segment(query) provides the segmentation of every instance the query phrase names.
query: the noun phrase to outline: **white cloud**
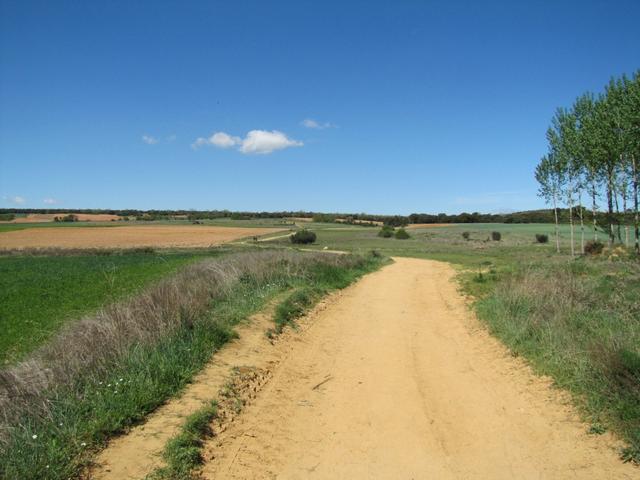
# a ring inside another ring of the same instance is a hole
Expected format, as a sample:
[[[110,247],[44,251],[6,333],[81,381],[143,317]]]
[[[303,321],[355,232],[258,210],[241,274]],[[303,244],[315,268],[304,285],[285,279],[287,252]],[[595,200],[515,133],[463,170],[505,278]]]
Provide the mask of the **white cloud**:
[[[49,205],[54,205],[59,203],[60,202],[56,199],[52,198],[45,198],[43,201],[44,204]]]
[[[26,203],[26,199],[24,197],[20,196],[3,196],[3,200],[15,205],[22,205]]]
[[[149,145],[153,145],[158,143],[159,141],[158,139],[152,136],[148,135],[143,135],[142,137],[142,141],[147,144]]]
[[[301,122],[301,126],[302,125],[307,128],[316,129],[321,129],[332,128],[336,127],[336,126],[329,122],[321,123],[313,119],[309,118],[307,118]]]
[[[191,147],[195,149],[205,146],[213,146],[225,149],[233,147],[237,147],[240,152],[246,154],[268,154],[275,151],[293,147],[302,146],[304,143],[289,138],[283,133],[275,130],[271,131],[261,130],[253,130],[247,133],[244,139],[239,137],[230,135],[224,132],[216,132],[208,138],[200,137],[193,142]]]
[[[232,147],[241,143],[243,141],[239,137],[231,136],[223,132],[216,132],[211,136],[209,140],[211,144],[220,148],[228,148]]]
[[[236,136],[232,136],[224,132],[216,132],[207,138],[201,137],[197,138],[195,142],[191,146],[195,149],[204,146],[214,146],[225,149],[238,145],[242,144],[242,139]]]
[[[271,131],[259,130],[251,130],[242,142],[240,149],[241,152],[247,154],[268,154],[274,151],[288,148],[302,146],[303,143],[289,138],[283,133],[275,130]]]

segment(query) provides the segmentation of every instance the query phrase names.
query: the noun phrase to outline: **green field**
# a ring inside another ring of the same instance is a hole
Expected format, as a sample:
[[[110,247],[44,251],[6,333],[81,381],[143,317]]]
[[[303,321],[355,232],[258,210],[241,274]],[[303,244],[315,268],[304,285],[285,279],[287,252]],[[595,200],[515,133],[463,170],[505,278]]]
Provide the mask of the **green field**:
[[[412,238],[405,240],[378,237],[379,228],[351,226],[335,226],[335,224],[313,224],[307,227],[317,233],[317,242],[308,248],[318,249],[341,250],[357,253],[366,253],[371,250],[376,250],[387,256],[408,256],[441,260],[472,267],[484,261],[500,264],[504,264],[524,258],[544,258],[555,255],[554,225],[550,224],[459,224],[443,227],[431,227],[408,230]],[[560,225],[561,247],[564,254],[569,252],[570,229],[568,225]],[[539,233],[549,235],[549,244],[536,244],[535,235]],[[492,230],[501,232],[502,238],[499,242],[490,240]],[[290,245],[289,239],[283,238],[270,243],[282,246]],[[593,230],[585,227],[585,237],[588,241],[593,238]],[[462,237],[462,232],[470,232],[469,241]],[[599,232],[599,238],[604,239],[603,234]],[[575,237],[579,240],[579,231]]]
[[[186,253],[128,253],[108,255],[5,256],[0,258],[0,363],[8,363],[17,360],[42,343],[54,333],[69,319],[75,319],[93,312],[104,305],[135,293],[148,284],[174,271],[179,267],[201,257],[204,253]]]

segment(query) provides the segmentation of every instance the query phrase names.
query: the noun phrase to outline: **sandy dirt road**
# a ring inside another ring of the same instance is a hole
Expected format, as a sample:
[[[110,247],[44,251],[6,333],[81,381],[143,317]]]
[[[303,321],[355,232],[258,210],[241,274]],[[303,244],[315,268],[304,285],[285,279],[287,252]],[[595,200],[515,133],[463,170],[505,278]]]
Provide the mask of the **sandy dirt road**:
[[[640,479],[640,469],[618,461],[615,441],[607,435],[593,436],[586,434],[587,426],[579,421],[563,395],[551,388],[548,381],[535,376],[520,360],[512,358],[505,348],[484,331],[467,309],[452,280],[454,273],[448,264],[424,260],[399,258],[392,264],[368,276],[345,291],[318,314],[302,321],[301,331],[283,345],[277,363],[273,352],[266,356],[274,367],[267,383],[237,419],[206,444],[203,477],[211,479],[315,478],[324,479]]]

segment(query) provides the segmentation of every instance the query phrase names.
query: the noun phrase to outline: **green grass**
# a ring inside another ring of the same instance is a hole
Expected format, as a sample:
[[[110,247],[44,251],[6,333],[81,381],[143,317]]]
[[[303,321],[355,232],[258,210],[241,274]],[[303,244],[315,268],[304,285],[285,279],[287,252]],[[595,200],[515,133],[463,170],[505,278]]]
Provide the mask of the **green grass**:
[[[274,271],[260,281],[246,277],[194,321],[189,321],[156,344],[147,345],[139,344],[124,353],[105,374],[98,372],[79,379],[73,386],[55,389],[48,393],[50,408],[47,417],[25,414],[18,427],[12,431],[10,441],[0,449],[0,479],[64,479],[76,476],[91,457],[92,451],[101,447],[108,438],[139,422],[168,398],[179,393],[221,345],[234,336],[233,326],[261,308],[274,297],[289,289],[322,285],[324,289],[343,288],[350,281],[382,264],[379,259],[371,257],[340,266],[328,266],[321,263],[308,265],[302,276],[292,276],[286,265]],[[186,469],[196,458],[192,433],[202,434],[202,429],[190,429],[189,438],[182,437],[172,444],[170,457]],[[193,423],[202,426],[199,419]]]
[[[217,402],[213,401],[188,417],[183,426],[181,432],[170,440],[164,449],[163,456],[166,466],[158,469],[146,478],[150,480],[190,480],[192,471],[203,462],[201,451],[205,439],[213,434],[210,425],[216,417],[217,411]]]
[[[35,222],[33,223],[18,223],[14,224],[10,223],[0,223],[0,233],[35,228],[46,228],[61,227],[65,228],[82,227],[113,227],[133,225],[136,223],[132,222]]]
[[[45,341],[67,321],[95,311],[102,306],[129,295],[133,295],[147,284],[172,272],[181,266],[201,256],[193,253],[158,254],[125,253],[113,255],[24,256],[0,256],[0,363],[9,363],[19,359]]]

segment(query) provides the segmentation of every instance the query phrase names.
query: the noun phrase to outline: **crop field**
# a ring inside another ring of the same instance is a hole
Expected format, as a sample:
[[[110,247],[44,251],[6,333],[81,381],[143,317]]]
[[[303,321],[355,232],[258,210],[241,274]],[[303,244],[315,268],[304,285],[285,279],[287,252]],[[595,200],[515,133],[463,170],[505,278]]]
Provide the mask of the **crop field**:
[[[9,364],[18,360],[45,341],[62,327],[66,322],[94,312],[101,307],[135,294],[150,283],[172,273],[181,266],[201,258],[220,255],[219,249],[208,252],[166,252],[162,254],[131,252],[124,252],[107,255],[85,254],[72,255],[10,256],[0,257],[0,323],[2,327],[0,338],[0,364]]]
[[[126,248],[149,247],[167,248],[172,247],[207,247],[221,244],[249,236],[258,236],[276,232],[282,229],[274,228],[224,227],[198,225],[136,225],[136,226],[59,228],[30,228],[19,230],[0,232],[0,250],[39,248]]]

